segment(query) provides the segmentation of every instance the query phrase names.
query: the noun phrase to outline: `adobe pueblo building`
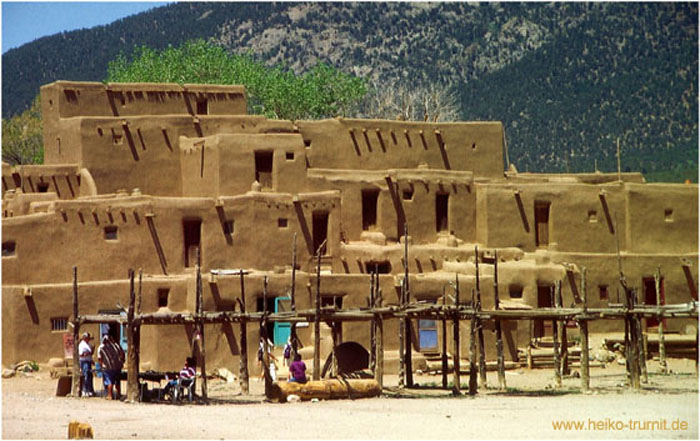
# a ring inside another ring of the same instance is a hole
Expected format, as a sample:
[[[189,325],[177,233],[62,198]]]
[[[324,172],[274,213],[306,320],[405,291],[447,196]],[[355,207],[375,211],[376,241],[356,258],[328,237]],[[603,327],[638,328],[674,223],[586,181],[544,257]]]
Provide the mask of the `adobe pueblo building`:
[[[73,266],[78,267],[80,314],[121,313],[120,305],[129,305],[128,269],[143,269],[142,312],[194,312],[197,256],[201,257],[204,311],[234,311],[241,293],[241,281],[227,270],[244,269],[247,311],[261,311],[265,276],[271,312],[289,309],[293,242],[297,236],[296,309],[313,309],[316,283],[316,250],[321,249],[321,305],[346,309],[367,307],[371,272],[378,271],[383,305],[397,304],[407,263],[411,302],[441,303],[444,290],[451,296],[458,276],[462,303],[469,303],[476,281],[477,257],[483,309],[494,308],[494,254],[498,259],[498,285],[502,309],[550,307],[550,288],[561,281],[564,306],[581,305],[580,281],[585,267],[589,307],[619,303],[619,261],[630,286],[636,288],[642,303],[656,304],[655,273],[661,268],[661,303],[672,304],[697,300],[698,260],[698,185],[647,184],[641,174],[524,174],[504,165],[504,129],[500,122],[431,123],[337,118],[318,121],[287,121],[247,115],[245,89],[235,86],[152,84],[109,84],[59,81],[41,88],[46,164],[2,167],[2,362],[6,365],[31,358],[40,362],[64,355],[64,341],[73,313]],[[144,326],[141,335],[141,369],[177,370],[190,351],[195,327],[187,325]],[[237,323],[219,323],[206,326],[207,367],[237,368],[240,352]],[[507,320],[503,326],[506,359],[517,359],[517,348],[552,333],[551,323]],[[438,352],[442,331],[434,320],[415,320],[410,338],[416,367],[423,353]],[[397,369],[398,319],[385,321],[386,371]],[[343,322],[339,339],[370,346],[368,322]],[[268,331],[275,344],[284,344],[289,334],[289,324],[271,323]],[[623,321],[592,321],[591,332],[623,331]],[[247,353],[257,353],[259,323],[249,322]],[[303,346],[313,347],[313,326],[301,323],[297,329]],[[668,320],[667,331],[676,332],[698,322],[694,319]],[[323,359],[333,347],[328,326],[321,326]],[[463,321],[462,355],[469,352],[469,322]],[[493,323],[485,322],[486,348],[494,348]],[[83,328],[97,335],[105,329],[95,324]],[[404,261],[406,239],[410,248]]]

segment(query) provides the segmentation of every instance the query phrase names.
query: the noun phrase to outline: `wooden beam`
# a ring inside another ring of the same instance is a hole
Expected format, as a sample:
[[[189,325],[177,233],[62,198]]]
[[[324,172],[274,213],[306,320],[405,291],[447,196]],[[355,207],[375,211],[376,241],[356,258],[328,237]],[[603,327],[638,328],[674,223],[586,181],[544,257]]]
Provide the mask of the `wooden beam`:
[[[506,390],[505,366],[505,362],[503,350],[501,319],[497,318],[495,321],[496,339],[498,374],[499,389],[502,391]],[[494,254],[494,307],[497,311],[500,307],[498,285],[498,256],[497,251]]]
[[[555,318],[552,323],[553,341],[553,356],[554,360],[555,380],[557,387],[562,387],[561,365],[560,362],[559,338],[558,331],[558,323]],[[555,288],[550,286],[550,295],[551,303],[557,307],[561,307],[558,302],[558,298],[555,294]],[[560,285],[561,282],[557,280],[555,283]]]
[[[472,310],[475,313],[471,316],[470,325],[470,361],[469,384],[469,395],[472,396],[477,393],[477,379],[476,348],[476,334],[477,320],[475,298],[475,291],[472,290],[471,300]]]
[[[81,371],[79,361],[80,323],[78,297],[77,267],[73,266],[72,270],[73,274],[73,354],[72,387],[71,395],[74,397],[79,397],[81,392],[80,387]]]
[[[134,332],[135,326],[134,322],[135,304],[134,275],[134,270],[129,268],[129,279],[130,285],[129,306],[127,312],[127,395],[127,401],[132,402],[139,402],[139,382],[138,377],[139,371],[136,342]]]
[[[590,387],[589,350],[589,343],[588,322],[585,320],[579,320],[578,323],[580,329],[581,339],[581,356],[580,360],[581,372],[581,386],[584,391],[588,391]],[[584,266],[581,270],[581,291],[584,313],[587,311],[588,303],[586,280],[586,269]]]
[[[314,332],[314,348],[313,371],[313,380],[320,380],[320,332],[321,310],[321,306],[320,283],[321,279],[320,275],[321,271],[321,252],[326,242],[325,240],[317,250],[316,292],[315,301]]]
[[[196,266],[196,287],[197,309],[196,313],[199,332],[200,356],[200,367],[202,379],[201,386],[201,395],[205,402],[208,398],[208,389],[206,369],[206,356],[205,333],[205,326],[202,319],[203,311],[203,291],[202,287],[201,266],[200,267],[201,258],[200,251],[198,247],[198,262]]]
[[[247,340],[247,322],[245,318],[240,321],[240,349],[239,372],[239,383],[242,395],[249,395],[249,378],[248,363]],[[243,270],[240,273],[240,286],[241,290],[240,299],[240,305],[241,313],[245,314],[246,312],[245,283]]]
[[[459,315],[455,313],[453,321],[453,387],[452,391],[453,395],[461,395],[460,363],[460,330]],[[459,308],[460,295],[459,280],[457,272],[455,275],[455,307]]]
[[[412,325],[410,317],[404,317],[405,337],[405,363],[406,387],[413,387],[412,350]],[[404,223],[404,308],[408,307],[410,300],[409,270],[408,251],[408,228],[407,223]]]
[[[487,387],[486,358],[485,360],[485,345],[484,341],[483,326],[481,319],[477,319],[477,334],[478,340],[477,340],[479,352],[479,379],[481,388],[486,389]],[[475,246],[476,281],[476,299],[477,311],[480,312],[482,307],[480,288],[479,259],[478,247]]]
[[[442,320],[442,342],[441,359],[442,363],[441,367],[442,379],[442,385],[443,389],[448,389],[448,367],[447,344],[447,321],[444,317]],[[442,298],[442,305],[445,306],[446,304],[446,290],[443,285]]]
[[[564,319],[565,320],[558,321],[559,331],[561,338],[561,355],[560,359],[561,365],[561,374],[565,376],[570,374],[568,351],[568,339],[566,325],[568,320]],[[563,307],[562,290],[562,284],[559,280],[556,286],[557,307]]]
[[[658,323],[659,351],[659,360],[663,374],[668,374],[668,368],[666,358],[664,327],[664,322],[663,315],[659,314],[657,317]],[[655,282],[656,302],[657,307],[661,306],[661,291],[660,287],[661,281],[661,269],[658,265],[654,278]]]
[[[375,378],[379,384],[380,389],[383,389],[383,374],[384,356],[383,319],[381,315],[375,315],[376,319],[376,355]],[[379,288],[379,284],[377,284],[377,295],[375,301],[377,306],[381,306],[381,288]]]

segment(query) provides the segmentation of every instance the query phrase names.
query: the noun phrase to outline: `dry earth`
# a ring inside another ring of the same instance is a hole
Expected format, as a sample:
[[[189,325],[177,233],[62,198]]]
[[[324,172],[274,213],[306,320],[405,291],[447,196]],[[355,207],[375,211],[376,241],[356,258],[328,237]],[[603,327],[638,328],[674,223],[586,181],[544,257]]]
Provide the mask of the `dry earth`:
[[[549,369],[507,371],[508,393],[502,394],[491,388],[474,398],[465,397],[453,398],[441,390],[429,387],[441,384],[441,376],[417,376],[415,381],[425,388],[415,389],[398,396],[392,387],[382,398],[278,404],[264,402],[262,384],[256,379],[251,380],[251,397],[240,396],[238,385],[216,380],[210,381],[210,396],[216,400],[209,405],[132,404],[96,398],[60,398],[54,396],[56,381],[50,379],[46,368],[33,375],[2,380],[2,438],[7,439],[66,439],[68,421],[75,420],[91,424],[97,439],[495,439],[500,438],[533,439],[572,438],[576,439],[645,438],[698,439],[698,380],[695,362],[688,360],[671,360],[672,375],[658,375],[658,363],[649,362],[650,379],[640,393],[629,392],[624,386],[624,368],[615,363],[591,370],[593,391],[590,395],[579,393],[579,378],[565,378],[563,390],[552,390],[553,375]],[[556,431],[552,424],[559,420],[584,421],[586,430]],[[648,430],[610,429],[611,424],[629,424],[630,420],[647,422]],[[669,430],[650,430],[649,421],[665,421]],[[672,430],[673,421],[685,422],[688,426],[685,430]],[[390,387],[396,384],[397,376],[387,376],[386,382]],[[489,385],[497,384],[496,374],[489,371]],[[602,424],[602,430],[594,430],[589,424]]]

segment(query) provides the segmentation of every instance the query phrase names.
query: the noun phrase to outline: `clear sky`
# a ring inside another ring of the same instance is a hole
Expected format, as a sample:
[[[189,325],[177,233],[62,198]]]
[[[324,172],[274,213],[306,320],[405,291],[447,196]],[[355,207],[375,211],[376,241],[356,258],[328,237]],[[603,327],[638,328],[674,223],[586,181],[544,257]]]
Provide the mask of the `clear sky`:
[[[171,2],[19,2],[2,0],[2,53],[44,36],[52,35],[60,32],[108,24],[118,19],[170,3]]]

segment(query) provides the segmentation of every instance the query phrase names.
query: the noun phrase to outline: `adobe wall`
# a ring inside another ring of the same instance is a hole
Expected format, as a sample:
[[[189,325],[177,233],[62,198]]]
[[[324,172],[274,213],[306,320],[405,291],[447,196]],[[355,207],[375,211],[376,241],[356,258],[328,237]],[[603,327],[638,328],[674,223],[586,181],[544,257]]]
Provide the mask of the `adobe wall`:
[[[21,165],[13,167],[3,164],[2,185],[2,192],[3,198],[7,190],[14,190],[18,189],[25,193],[54,193],[58,199],[74,199],[80,195],[80,181],[78,165],[70,164],[46,166],[40,165]]]
[[[479,178],[503,179],[503,128],[501,122],[431,123],[345,119],[340,118],[320,121],[295,121],[309,149],[308,157],[311,168],[378,170],[393,168],[416,168],[423,166],[431,169],[471,171]]]

